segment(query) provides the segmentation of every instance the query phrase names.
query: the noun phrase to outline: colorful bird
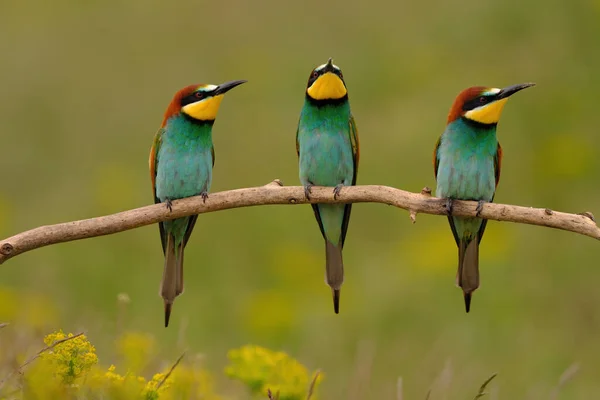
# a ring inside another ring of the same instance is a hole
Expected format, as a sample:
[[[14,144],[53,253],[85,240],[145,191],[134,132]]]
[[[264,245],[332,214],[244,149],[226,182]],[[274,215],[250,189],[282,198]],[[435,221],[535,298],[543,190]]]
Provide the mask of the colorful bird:
[[[310,200],[311,186],[334,186],[334,198],[338,197],[343,187],[356,184],[359,156],[358,132],[351,112],[347,90],[340,68],[333,64],[331,57],[327,63],[316,68],[311,72],[308,82],[304,105],[301,113],[296,136],[296,147],[299,159],[299,178],[304,187],[306,197]],[[340,290],[344,276],[342,253],[351,213],[352,204],[313,204],[312,208],[325,241],[326,253],[326,282],[332,289],[335,314],[339,312]]]
[[[461,92],[455,100],[448,116],[446,129],[436,143],[433,155],[434,170],[437,183],[436,196],[447,199],[446,206],[449,221],[458,249],[459,260],[456,282],[463,289],[466,312],[469,312],[472,293],[479,287],[479,245],[485,230],[487,221],[480,218],[452,217],[452,201],[456,199],[478,201],[477,216],[481,211],[484,203],[493,201],[500,176],[502,149],[496,138],[496,128],[504,106],[510,96],[526,88],[531,87],[535,83],[525,83],[502,88],[471,87]]]
[[[161,127],[155,135],[149,158],[149,165],[155,203],[164,203],[170,210],[172,200],[199,195],[206,201],[212,180],[212,171],[215,157],[212,139],[212,128],[221,102],[225,93],[231,89],[247,81],[237,80],[217,85],[200,84],[187,86],[176,93],[165,113]],[[176,297],[182,293],[184,288],[183,271],[184,250],[196,222],[197,215],[159,222],[160,233],[165,262],[160,289],[160,293],[164,300],[165,310],[165,327],[168,326],[172,305]]]

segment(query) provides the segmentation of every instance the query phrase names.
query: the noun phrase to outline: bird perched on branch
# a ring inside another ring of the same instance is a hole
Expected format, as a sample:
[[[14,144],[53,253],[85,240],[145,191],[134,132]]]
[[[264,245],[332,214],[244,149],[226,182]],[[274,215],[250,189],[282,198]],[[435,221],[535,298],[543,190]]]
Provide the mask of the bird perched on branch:
[[[215,158],[212,136],[212,128],[221,102],[225,93],[246,81],[238,80],[216,85],[202,84],[190,85],[177,92],[166,110],[161,127],[155,135],[149,158],[149,164],[155,203],[163,203],[171,210],[171,200],[200,195],[207,201],[212,179],[212,170]],[[164,269],[160,289],[160,293],[164,300],[165,312],[165,327],[168,326],[172,305],[176,297],[182,293],[184,288],[183,271],[184,249],[189,239],[197,219],[196,215],[162,222],[159,224],[162,246],[165,258]]]
[[[332,63],[331,57],[327,63],[317,67],[310,74],[306,91],[305,100],[300,117],[296,137],[296,147],[299,159],[299,178],[305,189],[305,196],[310,200],[311,186],[334,186],[334,197],[338,197],[343,187],[356,184],[359,155],[358,135],[354,119],[351,112],[346,85],[340,68]],[[313,211],[325,241],[326,253],[326,282],[332,289],[335,314],[339,312],[340,291],[344,276],[342,253],[351,213],[352,204],[312,204]]]
[[[496,136],[496,128],[504,106],[510,96],[526,88],[531,87],[535,83],[525,83],[502,88],[472,87],[462,91],[455,100],[448,116],[446,129],[436,143],[433,155],[434,172],[437,181],[436,196],[447,199],[446,206],[449,221],[458,249],[458,260],[457,285],[463,289],[466,312],[469,312],[472,294],[479,286],[479,245],[484,233],[487,221],[479,218],[452,217],[452,201],[456,199],[478,201],[477,216],[481,211],[484,203],[493,201],[495,193],[500,177],[502,150]]]

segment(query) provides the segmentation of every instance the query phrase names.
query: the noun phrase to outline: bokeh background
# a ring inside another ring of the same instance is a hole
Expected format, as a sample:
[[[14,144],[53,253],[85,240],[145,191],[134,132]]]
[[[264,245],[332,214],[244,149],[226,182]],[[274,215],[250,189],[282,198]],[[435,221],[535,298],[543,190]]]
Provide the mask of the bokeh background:
[[[497,132],[504,149],[503,172],[495,201],[571,212],[600,211],[599,171],[600,1],[542,0],[396,2],[384,0],[331,2],[229,1],[34,1],[0,3],[0,237],[6,237],[36,226],[103,215],[152,203],[147,157],[154,133],[174,92],[187,84],[244,79],[250,81],[226,96],[214,128],[216,159],[212,192],[262,184],[279,177],[287,185],[298,185],[295,132],[309,71],[331,56],[344,72],[361,140],[360,184],[385,184],[413,191],[435,186],[430,155],[454,97],[466,86],[502,86],[534,80],[537,86],[510,98]],[[117,295],[124,292],[131,298],[123,325],[156,336],[164,359],[175,359],[183,346],[203,353],[210,368],[223,368],[227,349],[251,343],[285,351],[326,374],[320,390],[323,399],[394,399],[397,378],[402,376],[406,398],[448,399],[472,398],[485,378],[498,371],[491,390],[495,398],[546,399],[565,369],[577,362],[580,370],[561,391],[562,399],[593,399],[600,391],[600,247],[590,238],[545,228],[490,221],[481,250],[482,287],[474,295],[472,313],[465,315],[461,291],[454,285],[457,251],[445,218],[420,214],[413,226],[405,211],[378,204],[355,205],[344,252],[347,276],[342,293],[341,314],[333,315],[329,288],[323,282],[324,246],[309,206],[275,206],[240,209],[201,215],[186,252],[186,293],[176,300],[171,326],[165,330],[158,288],[163,262],[157,226],[150,226],[109,236],[43,248],[12,259],[0,268],[0,318],[13,321],[30,314],[51,329],[86,330],[101,357],[110,357],[119,314]],[[224,394],[237,384],[222,379]],[[42,298],[44,307],[31,306],[31,298]]]

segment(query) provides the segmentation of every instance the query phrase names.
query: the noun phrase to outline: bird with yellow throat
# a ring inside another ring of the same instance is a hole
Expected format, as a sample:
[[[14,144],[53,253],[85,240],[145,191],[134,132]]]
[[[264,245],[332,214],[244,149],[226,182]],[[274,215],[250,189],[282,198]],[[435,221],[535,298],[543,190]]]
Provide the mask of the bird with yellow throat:
[[[224,93],[247,81],[237,80],[218,85],[202,84],[191,85],[182,89],[175,94],[165,113],[161,126],[156,135],[150,152],[149,165],[155,203],[164,203],[170,210],[172,200],[199,195],[206,201],[212,180],[212,171],[215,159],[215,155],[212,138],[212,130]],[[161,242],[165,259],[160,291],[164,301],[165,317],[165,327],[168,326],[173,302],[184,290],[183,270],[184,250],[197,220],[197,215],[159,222]]]
[[[310,199],[311,187],[315,185],[334,187],[333,194],[337,199],[344,186],[356,185],[359,156],[358,132],[350,107],[346,85],[341,69],[333,63],[331,57],[327,63],[317,67],[310,73],[296,135],[296,147],[299,159],[299,178],[305,189],[305,196]],[[352,204],[313,204],[312,208],[325,242],[326,262],[326,282],[331,287],[335,313],[339,313],[340,290],[344,279],[342,252],[349,223]]]
[[[464,90],[457,96],[448,115],[446,128],[437,142],[433,154],[434,171],[437,183],[436,196],[447,199],[446,204],[449,223],[458,248],[458,259],[457,285],[463,289],[466,313],[469,313],[472,294],[479,286],[479,246],[486,228],[487,220],[475,217],[452,217],[452,201],[457,199],[478,201],[477,214],[481,211],[484,203],[493,201],[500,177],[502,149],[497,139],[496,130],[503,109],[509,97],[526,88],[533,86],[532,82],[503,88],[473,87]]]

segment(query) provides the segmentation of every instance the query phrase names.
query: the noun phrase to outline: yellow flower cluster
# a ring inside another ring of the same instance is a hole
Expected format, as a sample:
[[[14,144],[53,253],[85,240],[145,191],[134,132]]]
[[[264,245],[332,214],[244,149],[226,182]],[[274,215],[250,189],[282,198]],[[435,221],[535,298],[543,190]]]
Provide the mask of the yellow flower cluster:
[[[165,391],[170,385],[172,381],[168,379],[159,387],[165,378],[165,374],[161,373],[156,373],[152,378],[145,386],[142,392],[143,398],[147,400],[155,400],[159,398],[159,394]]]
[[[199,399],[208,400],[221,400],[214,392],[211,375],[199,366],[192,365],[188,362],[181,362],[167,379],[166,372],[154,374],[151,379],[147,380],[135,371],[146,367],[154,350],[154,339],[150,336],[132,332],[126,333],[117,340],[118,351],[124,358],[127,366],[124,373],[118,372],[114,364],[105,369],[99,366],[94,347],[84,334],[79,336],[58,331],[46,336],[43,342],[48,346],[40,354],[39,359],[34,361],[24,372],[23,381],[22,399],[42,400],[67,399],[80,399],[93,400],[97,399],[128,400],[134,399],[149,400]],[[0,399],[4,399],[1,390]]]
[[[268,391],[279,394],[279,400],[306,400],[308,390],[315,373],[310,374],[306,367],[293,358],[283,352],[277,352],[258,346],[248,345],[237,349],[230,350],[228,354],[230,364],[225,371],[228,376],[242,382],[255,394],[266,396]],[[322,376],[319,374],[315,386],[320,383]]]
[[[45,400],[64,399],[98,400],[102,399],[121,400],[139,399],[144,400],[178,400],[182,399],[223,400],[215,393],[212,375],[202,367],[202,356],[187,356],[171,370],[171,366],[147,380],[140,372],[147,369],[154,358],[156,344],[152,336],[128,331],[116,341],[118,352],[123,358],[125,364],[119,368],[112,364],[107,368],[99,366],[95,348],[84,334],[66,334],[61,330],[50,334],[43,339],[46,346],[37,357],[26,363],[21,379],[13,379],[4,386],[0,385],[0,400],[6,399],[6,393],[11,393],[11,399]],[[305,400],[315,374],[284,352],[275,352],[262,347],[251,345],[232,350],[227,354],[231,364],[225,369],[227,375],[244,383],[257,398],[266,399],[269,390],[280,400]],[[320,375],[315,382],[315,387],[321,381]]]
[[[59,376],[64,384],[73,384],[77,380],[85,376],[98,361],[94,347],[88,340],[85,335],[81,335],[72,339],[59,343],[49,350],[41,354],[41,359],[53,365],[55,376]],[[56,342],[74,337],[72,333],[65,335],[62,330],[48,335],[44,338],[44,342],[47,346],[51,346]]]

